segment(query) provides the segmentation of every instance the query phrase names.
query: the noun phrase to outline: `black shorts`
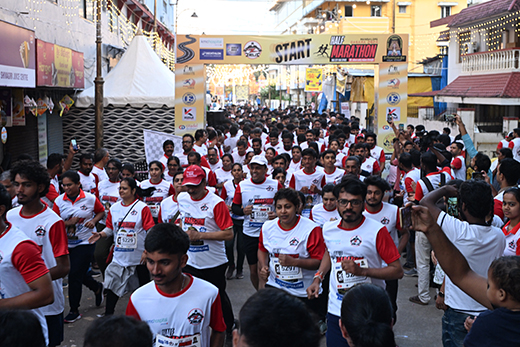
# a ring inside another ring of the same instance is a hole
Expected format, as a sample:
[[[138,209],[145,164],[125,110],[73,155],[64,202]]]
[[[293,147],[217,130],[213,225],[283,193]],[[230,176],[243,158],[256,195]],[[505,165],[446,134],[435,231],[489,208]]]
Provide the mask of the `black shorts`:
[[[247,259],[249,265],[256,265],[258,262],[258,251],[259,237],[251,237],[245,234],[243,236],[243,249]]]
[[[49,346],[59,346],[64,339],[64,321],[63,312],[56,315],[45,316],[48,328],[49,342]]]

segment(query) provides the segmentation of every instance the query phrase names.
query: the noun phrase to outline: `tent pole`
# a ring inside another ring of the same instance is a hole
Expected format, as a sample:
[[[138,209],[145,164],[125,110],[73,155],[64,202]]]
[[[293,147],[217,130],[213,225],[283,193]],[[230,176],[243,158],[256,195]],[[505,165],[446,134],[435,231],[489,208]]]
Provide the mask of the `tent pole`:
[[[94,79],[95,87],[95,148],[98,149],[103,147],[103,111],[104,113],[103,104],[103,87],[104,81],[102,75],[102,57],[101,50],[102,46],[101,25],[101,0],[97,0],[97,11],[96,34],[96,64],[97,62],[96,71],[97,71],[95,81]]]

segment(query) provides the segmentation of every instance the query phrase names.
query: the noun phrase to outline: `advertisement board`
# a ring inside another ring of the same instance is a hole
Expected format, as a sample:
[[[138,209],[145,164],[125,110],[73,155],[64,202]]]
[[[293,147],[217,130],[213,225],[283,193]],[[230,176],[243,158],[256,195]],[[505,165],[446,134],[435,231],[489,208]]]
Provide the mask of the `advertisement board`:
[[[306,71],[306,75],[305,92],[321,92],[322,88],[323,74],[323,69],[319,68],[307,68]]]
[[[84,62],[83,53],[77,52],[65,47],[45,42],[41,40],[36,40],[37,44],[37,79],[36,84],[39,86],[47,86],[71,88],[84,88]]]
[[[1,49],[0,60],[0,86],[12,87],[31,88],[35,88],[35,36],[33,31],[0,21],[0,45]]]

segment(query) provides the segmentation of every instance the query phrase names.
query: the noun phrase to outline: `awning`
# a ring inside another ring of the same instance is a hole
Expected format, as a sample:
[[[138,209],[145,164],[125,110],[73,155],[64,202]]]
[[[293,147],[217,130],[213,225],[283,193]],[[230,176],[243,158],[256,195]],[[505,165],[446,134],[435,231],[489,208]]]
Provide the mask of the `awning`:
[[[407,95],[410,97],[433,97],[437,95],[440,91],[441,90],[435,90],[437,91],[432,91],[417,93],[413,93]]]
[[[520,72],[513,72],[509,73],[505,73],[482,75],[460,76],[435,95],[435,101],[442,102],[477,104],[506,105],[516,105],[520,103]]]

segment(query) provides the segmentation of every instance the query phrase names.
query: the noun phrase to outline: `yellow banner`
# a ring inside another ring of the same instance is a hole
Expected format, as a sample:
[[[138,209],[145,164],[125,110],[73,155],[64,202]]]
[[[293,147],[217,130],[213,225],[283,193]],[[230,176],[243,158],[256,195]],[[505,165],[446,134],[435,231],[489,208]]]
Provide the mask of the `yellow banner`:
[[[381,63],[379,66],[379,74],[375,74],[379,89],[376,95],[377,119],[377,123],[378,145],[382,147],[387,152],[393,152],[393,145],[392,141],[395,135],[387,120],[391,119],[398,128],[402,129],[406,128],[407,122],[408,70],[408,63]]]
[[[320,92],[322,91],[323,69],[319,68],[307,68],[306,71],[306,78],[305,91],[308,92]]]
[[[186,133],[194,134],[195,131],[200,128],[205,128],[205,95],[206,91],[205,84],[205,66],[201,64],[193,65],[183,65],[175,64],[175,135],[182,135]]]

